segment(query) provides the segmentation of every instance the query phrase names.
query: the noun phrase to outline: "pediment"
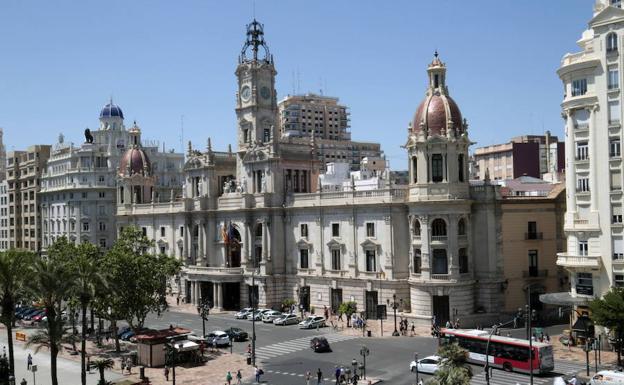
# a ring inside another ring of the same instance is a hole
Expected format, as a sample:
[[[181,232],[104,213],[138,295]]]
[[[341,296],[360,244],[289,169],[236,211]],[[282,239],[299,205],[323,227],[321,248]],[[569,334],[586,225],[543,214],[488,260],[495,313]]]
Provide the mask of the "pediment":
[[[259,161],[264,160],[268,158],[268,154],[267,151],[255,145],[249,150],[248,150],[243,159],[244,162],[255,161]]]
[[[302,249],[303,248],[311,249],[313,244],[305,239],[301,238],[296,244],[297,244],[298,248]]]
[[[331,249],[342,248],[344,245],[345,244],[341,242],[335,238],[332,238],[328,243],[327,241],[327,246]]]
[[[381,246],[381,244],[370,238],[368,238],[359,244],[365,249],[375,249]]]
[[[590,20],[589,25],[592,27],[594,27],[611,23],[624,20],[624,10],[613,6],[607,6]]]
[[[160,246],[164,246],[168,244],[168,242],[167,241],[163,239],[159,239],[156,243]]]

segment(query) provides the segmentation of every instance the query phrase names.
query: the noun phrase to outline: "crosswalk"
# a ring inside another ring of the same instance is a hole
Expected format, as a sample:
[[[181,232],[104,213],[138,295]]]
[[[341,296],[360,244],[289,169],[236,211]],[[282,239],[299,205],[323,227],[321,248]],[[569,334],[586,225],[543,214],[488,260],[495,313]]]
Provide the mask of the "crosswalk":
[[[519,384],[524,385],[529,383],[529,374],[512,372],[512,373],[494,369],[490,378],[490,385],[510,385]],[[583,364],[579,363],[563,361],[555,361],[555,368],[553,372],[561,375],[568,376],[578,372],[585,367]],[[553,383],[553,376],[534,376],[533,381],[533,385],[544,385]],[[472,378],[471,383],[473,385],[486,385],[485,372],[482,372]]]
[[[310,349],[310,340],[315,337],[325,337],[330,344],[337,342],[358,338],[355,336],[345,335],[338,333],[334,333],[330,334],[325,334],[299,338],[287,341],[256,348],[256,358],[260,360],[266,361],[270,359],[306,349]]]

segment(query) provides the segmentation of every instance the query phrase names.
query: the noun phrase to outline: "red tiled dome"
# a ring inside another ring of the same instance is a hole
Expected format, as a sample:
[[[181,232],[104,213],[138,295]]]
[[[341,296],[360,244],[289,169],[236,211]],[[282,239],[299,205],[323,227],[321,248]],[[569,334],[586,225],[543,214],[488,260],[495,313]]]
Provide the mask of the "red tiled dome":
[[[421,131],[421,124],[423,124],[423,129],[427,132],[429,136],[437,135],[441,135],[442,131],[446,131],[448,120],[452,121],[452,126],[455,130],[457,135],[463,134],[463,127],[462,116],[459,108],[453,99],[447,95],[439,95],[435,94],[427,97],[419,106],[412,123],[412,128],[414,133]]]
[[[150,174],[151,170],[151,165],[148,157],[146,153],[141,149],[137,147],[134,147],[127,150],[122,157],[120,161],[119,168],[119,175],[129,176],[134,174],[138,174],[146,176]]]

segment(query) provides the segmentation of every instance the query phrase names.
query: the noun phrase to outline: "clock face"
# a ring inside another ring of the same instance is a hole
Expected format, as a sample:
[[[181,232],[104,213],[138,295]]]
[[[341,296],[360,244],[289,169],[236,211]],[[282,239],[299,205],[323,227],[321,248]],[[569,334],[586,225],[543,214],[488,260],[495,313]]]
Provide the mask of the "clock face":
[[[269,99],[271,94],[269,88],[265,86],[263,86],[260,91],[260,93],[261,97],[265,99]]]
[[[246,85],[241,89],[241,99],[242,97],[243,101],[247,101],[250,99],[251,95],[251,91],[250,87]]]

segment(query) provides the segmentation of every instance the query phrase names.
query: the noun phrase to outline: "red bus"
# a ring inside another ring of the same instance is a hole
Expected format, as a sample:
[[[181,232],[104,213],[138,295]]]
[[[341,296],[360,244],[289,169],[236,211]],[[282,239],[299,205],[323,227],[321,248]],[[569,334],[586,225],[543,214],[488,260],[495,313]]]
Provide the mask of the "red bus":
[[[530,373],[529,350],[529,340],[492,335],[488,353],[489,366],[501,368],[507,371],[513,371]],[[453,329],[441,328],[441,337],[444,343],[456,343],[469,352],[469,361],[475,363],[485,364],[486,349],[489,333],[488,331],[480,330],[475,330]],[[552,346],[546,343],[532,342],[533,355],[533,373],[548,373],[554,369],[554,362]]]

